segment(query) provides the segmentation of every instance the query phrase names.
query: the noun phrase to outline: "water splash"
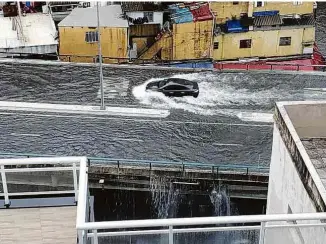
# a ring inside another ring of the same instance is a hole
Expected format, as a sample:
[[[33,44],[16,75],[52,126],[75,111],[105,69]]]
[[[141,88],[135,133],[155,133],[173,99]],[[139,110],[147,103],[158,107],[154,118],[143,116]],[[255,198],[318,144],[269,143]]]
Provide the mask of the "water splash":
[[[224,74],[218,75],[211,73],[196,73],[194,74],[185,74],[175,75],[171,77],[183,78],[191,80],[196,80],[198,83],[200,92],[198,98],[188,96],[184,97],[168,97],[159,92],[145,91],[146,85],[150,82],[168,77],[157,78],[153,78],[138,86],[135,86],[132,91],[133,95],[139,102],[141,104],[158,109],[180,109],[189,112],[202,115],[231,115],[235,116],[233,109],[260,109],[272,108],[275,100],[281,100],[285,97],[292,97],[291,90],[285,89],[281,89],[277,85],[263,88],[261,87],[264,82],[259,80],[245,74]]]
[[[157,213],[157,218],[163,219],[166,218],[176,217],[179,199],[179,191],[172,182],[166,180],[166,178],[153,175],[150,179],[150,185],[151,189],[152,201],[154,207]]]
[[[213,204],[214,208],[214,216],[230,216],[231,214],[230,205],[230,201],[229,197],[226,192],[226,190],[227,189],[223,188],[219,190],[218,191],[214,188],[209,196],[212,204]]]

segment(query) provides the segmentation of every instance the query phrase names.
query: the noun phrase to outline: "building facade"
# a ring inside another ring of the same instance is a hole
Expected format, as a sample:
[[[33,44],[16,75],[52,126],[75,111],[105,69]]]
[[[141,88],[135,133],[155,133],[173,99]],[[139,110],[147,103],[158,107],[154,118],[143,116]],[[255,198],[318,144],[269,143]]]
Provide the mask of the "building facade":
[[[275,57],[310,56],[313,52],[313,48],[315,37],[314,2],[262,2],[257,1],[255,2],[221,2],[199,3],[182,3],[170,5],[169,7],[172,24],[172,41],[160,43],[171,43],[172,47],[157,45],[158,49],[171,50],[171,54],[161,56],[162,59],[182,60],[187,59],[198,59],[209,58],[215,61],[232,61],[242,59],[254,58],[258,59],[262,58]],[[147,58],[152,58],[153,51]],[[163,37],[171,39],[168,34]]]
[[[274,116],[275,121],[274,125],[272,153],[270,168],[269,182],[266,214],[288,214],[307,213],[326,212],[326,172],[325,168],[326,158],[326,127],[324,122],[326,118],[326,103],[322,101],[305,101],[301,102],[278,102]],[[314,228],[298,228],[271,230],[266,231],[266,243],[286,243],[290,244],[305,243],[312,243],[321,244],[325,242],[326,229],[323,226]],[[313,221],[299,221],[292,224],[306,224],[317,223]]]
[[[96,62],[98,53],[97,15],[96,12],[96,8],[75,8],[67,17],[58,24],[60,40],[59,49],[60,58],[62,61],[75,62]],[[99,8],[100,20],[100,33],[103,61],[104,63],[118,62],[117,59],[128,59],[128,24],[127,20],[120,18],[122,11],[120,5],[110,5],[108,6],[102,6]]]
[[[277,57],[298,56],[308,54],[312,54],[315,37],[315,23],[313,13],[313,2],[307,2],[240,2],[216,3],[211,2],[211,8],[214,14],[217,25],[215,31],[213,49],[214,49],[212,58],[217,61],[224,60],[234,60],[244,58],[258,58]]]

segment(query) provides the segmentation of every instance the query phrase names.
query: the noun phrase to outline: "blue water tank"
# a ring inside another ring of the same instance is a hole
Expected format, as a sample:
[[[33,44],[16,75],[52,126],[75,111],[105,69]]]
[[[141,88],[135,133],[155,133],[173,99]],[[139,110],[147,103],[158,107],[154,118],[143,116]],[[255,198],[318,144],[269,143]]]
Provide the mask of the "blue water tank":
[[[227,30],[227,31],[231,33],[242,32],[248,31],[248,28],[246,27],[242,27],[241,24],[240,20],[231,20],[226,22]]]
[[[279,14],[279,11],[277,10],[273,11],[263,11],[253,12],[253,16],[255,17],[262,16],[274,16]]]

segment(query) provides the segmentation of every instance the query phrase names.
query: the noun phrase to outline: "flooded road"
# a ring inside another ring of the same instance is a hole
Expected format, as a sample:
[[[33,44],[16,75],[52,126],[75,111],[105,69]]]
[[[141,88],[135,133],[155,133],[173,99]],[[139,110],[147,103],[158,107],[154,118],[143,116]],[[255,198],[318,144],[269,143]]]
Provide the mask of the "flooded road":
[[[160,119],[119,117],[115,116],[100,118],[92,116],[66,116],[61,114],[49,115],[44,114],[1,112],[0,126],[2,134],[0,140],[1,152],[18,152],[65,155],[84,155],[121,158],[203,162],[208,163],[268,165],[271,153],[272,133],[272,114],[276,101],[295,100],[317,100],[326,99],[326,76],[297,73],[228,73],[206,72],[194,73],[187,71],[140,69],[121,66],[117,68],[104,66],[104,81],[105,103],[109,106],[161,109],[169,110],[170,114],[167,118]],[[100,98],[98,68],[93,65],[61,64],[52,64],[44,62],[30,61],[13,62],[1,61],[0,78],[0,100],[30,102],[93,105],[100,105]],[[146,93],[144,87],[148,82],[163,77],[178,77],[199,81],[200,97],[169,98],[157,93]],[[326,55],[326,3],[318,3],[316,31],[316,40],[321,51]]]
[[[282,73],[231,73],[201,72],[193,73],[168,70],[159,70],[124,68],[113,68],[106,66],[104,70],[105,104],[123,107],[162,109],[169,110],[170,116],[161,119],[141,118],[133,118],[114,116],[103,118],[91,116],[65,116],[58,114],[52,116],[33,113],[14,113],[7,111],[2,111],[0,126],[3,135],[0,140],[1,151],[67,155],[83,155],[120,158],[202,162],[208,163],[268,165],[271,153],[272,131],[272,115],[275,101],[288,100],[315,100],[326,99],[326,77],[299,73],[288,74]],[[91,65],[61,64],[42,64],[34,65],[29,62],[9,63],[2,63],[0,100],[95,105],[100,104],[97,68]],[[163,77],[180,77],[198,81],[200,89],[199,97],[168,98],[159,93],[145,93],[145,85],[152,80]]]

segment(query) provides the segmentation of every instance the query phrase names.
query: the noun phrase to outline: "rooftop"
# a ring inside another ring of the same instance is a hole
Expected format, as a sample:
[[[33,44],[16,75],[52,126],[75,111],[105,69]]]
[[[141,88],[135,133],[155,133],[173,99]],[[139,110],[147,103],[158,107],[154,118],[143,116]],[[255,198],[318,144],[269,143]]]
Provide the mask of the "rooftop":
[[[17,17],[0,17],[0,24],[1,28],[0,37],[0,48],[14,48],[22,46],[29,46],[52,45],[56,45],[59,43],[55,38],[56,34],[56,30],[55,25],[52,19],[51,15],[47,14],[39,13],[34,13],[32,14],[27,14],[21,18]],[[25,41],[18,39],[19,34],[24,37]],[[13,25],[16,25],[17,30],[13,30]]]
[[[326,122],[326,101],[314,101],[310,102],[304,101],[302,102],[281,102],[277,103],[277,107],[280,115],[281,115],[289,133],[289,136],[287,136],[285,131],[283,131],[283,140],[287,137],[291,136],[292,138],[292,142],[290,150],[294,149],[297,153],[292,153],[293,157],[297,157],[294,160],[298,162],[298,169],[304,171],[306,170],[314,182],[311,193],[315,195],[315,199],[322,199],[325,206],[326,200]],[[284,127],[281,120],[277,120],[280,127]]]
[[[122,2],[121,6],[124,13],[125,12],[129,12],[146,11],[163,11],[161,4],[155,4],[151,2]]]
[[[97,10],[95,6],[90,8],[76,8],[65,18],[57,25],[60,27],[97,27]],[[100,27],[117,27],[126,28],[129,26],[127,20],[121,18],[122,10],[120,5],[110,5],[104,6],[99,7],[100,23]]]

